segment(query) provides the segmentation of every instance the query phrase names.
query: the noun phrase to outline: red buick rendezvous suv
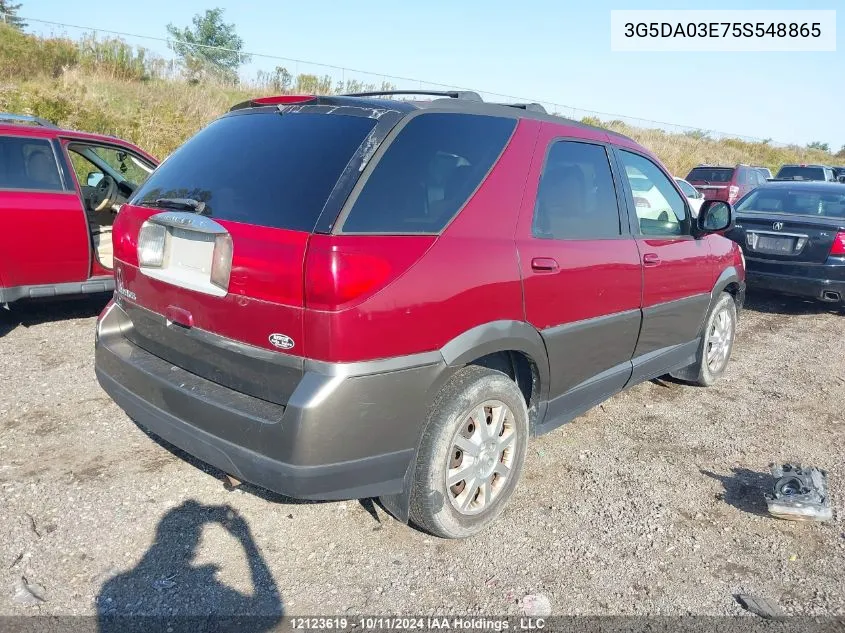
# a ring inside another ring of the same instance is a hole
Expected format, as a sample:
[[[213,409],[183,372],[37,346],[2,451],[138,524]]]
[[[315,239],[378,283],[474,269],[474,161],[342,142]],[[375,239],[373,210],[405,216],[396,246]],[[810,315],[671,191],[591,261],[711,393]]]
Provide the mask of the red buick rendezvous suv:
[[[628,137],[546,114],[537,105],[484,103],[475,93],[431,93],[428,101],[396,100],[391,92],[329,97],[291,96],[261,98],[239,105],[192,137],[159,167],[124,206],[114,226],[116,296],[99,317],[96,340],[96,372],[101,386],[135,421],[163,439],[239,479],[300,499],[379,498],[396,517],[442,537],[466,537],[486,526],[503,510],[522,473],[529,435],[548,432],[630,385],[667,374],[708,386],[725,371],[744,294],[744,266],[739,246],[717,233],[731,226],[732,207],[723,201],[707,201],[694,221],[684,196],[659,160]],[[655,189],[648,215],[639,218],[629,179],[648,179]]]

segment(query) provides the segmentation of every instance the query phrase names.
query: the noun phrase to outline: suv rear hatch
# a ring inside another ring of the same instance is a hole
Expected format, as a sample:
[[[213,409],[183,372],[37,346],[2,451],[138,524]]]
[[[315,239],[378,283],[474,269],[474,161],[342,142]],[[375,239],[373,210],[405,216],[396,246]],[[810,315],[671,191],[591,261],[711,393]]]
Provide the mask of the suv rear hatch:
[[[329,228],[371,154],[402,115],[398,110],[376,109],[352,99],[340,105],[317,103],[266,105],[234,111],[208,125],[167,158],[120,212],[114,226],[116,299],[131,321],[123,330],[124,336],[146,351],[207,379],[272,402],[285,404],[302,373],[305,258],[310,235],[321,222]]]
[[[734,182],[735,168],[729,167],[697,167],[692,169],[685,179],[704,195],[705,199],[729,200],[731,193],[735,195],[739,192]],[[733,187],[734,191],[730,191]]]

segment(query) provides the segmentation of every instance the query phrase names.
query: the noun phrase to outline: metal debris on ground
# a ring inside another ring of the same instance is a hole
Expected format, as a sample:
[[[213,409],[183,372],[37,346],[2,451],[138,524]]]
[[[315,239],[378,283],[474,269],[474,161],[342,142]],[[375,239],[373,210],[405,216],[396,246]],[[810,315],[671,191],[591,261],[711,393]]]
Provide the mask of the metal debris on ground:
[[[29,583],[25,577],[21,576],[17,583],[13,601],[26,606],[36,606],[46,601],[44,588],[37,584]]]
[[[547,617],[551,615],[551,606],[549,598],[545,595],[541,594],[528,594],[522,600],[522,610],[524,615],[534,617]]]
[[[780,607],[771,601],[763,597],[750,594],[738,594],[734,597],[744,609],[765,619],[774,620],[781,619],[784,615]]]
[[[832,512],[827,491],[827,472],[814,467],[803,468],[800,464],[785,464],[777,467],[773,464],[770,469],[775,481],[772,493],[765,496],[770,514],[778,518],[801,521],[828,521],[832,519]]]

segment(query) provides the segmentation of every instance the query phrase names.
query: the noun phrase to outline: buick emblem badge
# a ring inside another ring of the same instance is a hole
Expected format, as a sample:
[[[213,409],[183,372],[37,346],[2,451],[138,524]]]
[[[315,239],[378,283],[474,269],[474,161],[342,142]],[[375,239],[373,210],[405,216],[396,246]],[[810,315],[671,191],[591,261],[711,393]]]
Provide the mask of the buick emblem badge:
[[[293,339],[286,335],[278,333],[274,333],[269,336],[269,340],[270,344],[278,348],[283,349],[290,349],[294,347],[294,343]]]

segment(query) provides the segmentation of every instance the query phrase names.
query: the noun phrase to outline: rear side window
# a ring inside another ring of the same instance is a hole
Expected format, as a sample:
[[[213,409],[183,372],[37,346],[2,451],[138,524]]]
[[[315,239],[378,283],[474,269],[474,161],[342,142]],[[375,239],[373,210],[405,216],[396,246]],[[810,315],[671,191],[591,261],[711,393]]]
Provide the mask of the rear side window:
[[[446,226],[478,187],[502,152],[516,125],[515,119],[455,113],[425,113],[410,120],[390,145],[373,170],[342,224],[341,233],[424,234],[438,233]]]
[[[20,137],[0,137],[0,189],[16,189],[38,191],[62,191],[63,187],[53,149],[50,143],[45,140]]]
[[[229,116],[216,120],[177,149],[149,178],[132,200],[132,204],[154,204],[157,198],[191,198],[205,203],[207,215],[219,219],[300,231],[312,231],[325,203],[347,164],[377,122],[372,118],[334,114],[269,112]]]
[[[685,180],[690,182],[711,183],[726,183],[731,182],[734,174],[734,168],[705,168],[699,167],[691,170]]]
[[[540,183],[536,202],[532,232],[535,237],[551,239],[595,239],[616,237],[620,235],[620,222],[615,188],[607,154],[603,146],[571,141],[558,141],[553,144],[549,152]]]

